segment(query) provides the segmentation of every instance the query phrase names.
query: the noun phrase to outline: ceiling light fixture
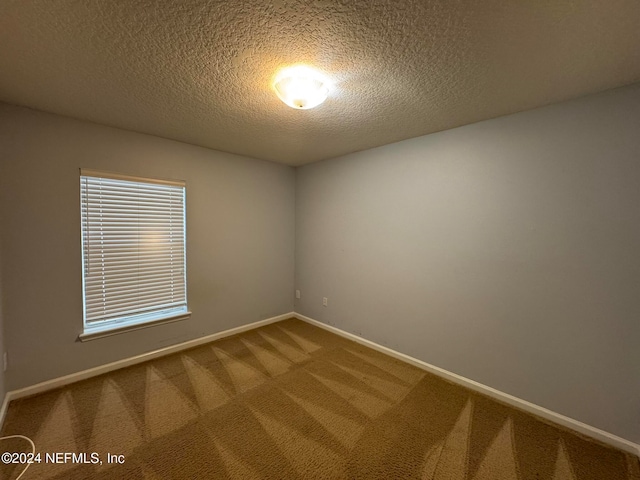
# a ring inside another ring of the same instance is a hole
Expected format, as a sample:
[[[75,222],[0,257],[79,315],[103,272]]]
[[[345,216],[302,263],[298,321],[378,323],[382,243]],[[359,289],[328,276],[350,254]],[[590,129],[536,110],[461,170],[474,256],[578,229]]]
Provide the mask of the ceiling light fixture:
[[[284,68],[276,77],[274,84],[274,88],[279,98],[286,104],[292,108],[302,110],[314,108],[326,100],[329,92],[329,83],[325,76],[313,68],[301,65]]]

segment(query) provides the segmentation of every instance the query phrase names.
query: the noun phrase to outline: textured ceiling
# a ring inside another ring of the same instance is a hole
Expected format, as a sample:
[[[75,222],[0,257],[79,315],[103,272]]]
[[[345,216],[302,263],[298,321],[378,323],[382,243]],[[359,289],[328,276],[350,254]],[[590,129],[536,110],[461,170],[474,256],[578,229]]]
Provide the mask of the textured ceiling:
[[[291,0],[257,1],[45,0],[0,0],[0,100],[7,102],[221,150],[294,165],[320,160],[640,81],[640,2],[636,0],[422,0]],[[296,111],[281,103],[270,86],[279,67],[302,62],[313,65],[330,75],[336,86],[326,103],[312,110]]]

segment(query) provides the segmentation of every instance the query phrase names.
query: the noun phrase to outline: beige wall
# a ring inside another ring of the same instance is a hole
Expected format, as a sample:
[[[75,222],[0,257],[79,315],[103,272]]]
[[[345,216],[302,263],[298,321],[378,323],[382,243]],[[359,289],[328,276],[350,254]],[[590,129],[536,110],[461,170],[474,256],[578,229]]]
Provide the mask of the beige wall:
[[[14,389],[234,327],[292,311],[293,307],[295,174],[292,168],[143,135],[6,105],[0,105],[0,203],[5,342],[9,350],[10,366],[7,376],[7,389]],[[193,314],[190,320],[153,327],[83,343],[75,341],[82,328],[81,264],[79,196],[79,167],[119,172],[139,176],[182,179],[187,181],[187,266],[188,302]]]
[[[0,406],[4,400],[5,390],[5,373],[3,369],[3,353],[5,348],[4,343],[4,331],[3,308],[2,276],[2,270],[1,243],[0,245]],[[0,215],[0,227],[2,224],[2,218]]]
[[[640,427],[640,84],[591,97],[501,118],[301,167],[297,171],[296,208],[296,287],[302,292],[296,311],[479,382],[639,443]],[[329,299],[328,307],[322,307],[322,296]]]

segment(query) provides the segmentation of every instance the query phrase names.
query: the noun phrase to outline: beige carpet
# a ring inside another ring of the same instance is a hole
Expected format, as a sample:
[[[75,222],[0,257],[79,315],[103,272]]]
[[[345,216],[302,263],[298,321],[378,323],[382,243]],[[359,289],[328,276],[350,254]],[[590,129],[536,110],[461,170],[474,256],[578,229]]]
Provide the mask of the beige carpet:
[[[33,464],[22,479],[348,479],[513,480],[640,480],[639,459],[585,438],[450,383],[397,360],[297,320],[291,319],[143,364],[81,382],[37,396],[11,402],[2,435],[21,434],[32,438],[43,456],[41,464]],[[99,453],[104,464],[45,463],[45,452]],[[29,451],[24,440],[3,441],[0,451]],[[21,471],[2,465],[0,472],[1,479],[14,479]],[[124,465],[106,463],[107,453],[124,455]]]

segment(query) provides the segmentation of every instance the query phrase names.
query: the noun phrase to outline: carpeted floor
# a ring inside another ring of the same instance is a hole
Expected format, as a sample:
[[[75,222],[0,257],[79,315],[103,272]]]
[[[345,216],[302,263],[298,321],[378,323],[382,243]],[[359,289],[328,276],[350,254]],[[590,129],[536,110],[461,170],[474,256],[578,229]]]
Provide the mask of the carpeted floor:
[[[19,434],[32,438],[43,462],[32,465],[21,480],[38,479],[384,479],[477,480],[640,480],[638,458],[588,439],[450,383],[407,364],[300,321],[291,319],[36,396],[11,402],[2,435]],[[45,454],[56,452],[85,453],[98,452],[103,463],[46,462]],[[2,441],[0,451],[31,451],[24,439]],[[0,467],[1,479],[15,479],[22,470],[4,465]],[[107,453],[124,456],[124,464],[107,463]]]

